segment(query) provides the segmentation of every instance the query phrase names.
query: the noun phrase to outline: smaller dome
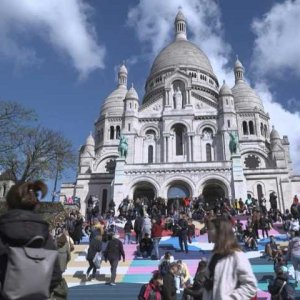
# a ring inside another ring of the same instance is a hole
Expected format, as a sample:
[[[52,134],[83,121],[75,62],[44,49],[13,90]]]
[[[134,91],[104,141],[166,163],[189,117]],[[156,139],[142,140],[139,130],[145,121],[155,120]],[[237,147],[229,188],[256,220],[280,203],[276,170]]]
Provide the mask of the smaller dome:
[[[119,73],[124,73],[128,74],[128,71],[124,63],[120,66],[119,71]]]
[[[95,141],[93,135],[92,137],[92,133],[91,132],[86,141],[86,145],[93,146],[95,146]]]
[[[232,91],[234,98],[235,107],[237,111],[248,110],[260,110],[264,111],[263,103],[262,102],[260,98],[252,88],[243,80],[238,80],[232,89]]]
[[[232,96],[233,95],[231,90],[224,80],[223,83],[223,84],[219,92],[219,95],[222,96],[228,95]]]
[[[132,86],[128,91],[126,94],[126,97],[124,98],[129,99],[138,99],[138,95],[136,91],[133,86],[132,84]]]
[[[125,97],[127,90],[125,86],[121,85],[111,93],[106,99],[101,109],[101,115],[122,115],[123,113],[124,105],[123,101]]]
[[[186,21],[185,17],[180,8],[176,16],[175,21],[175,22],[180,21]]]
[[[276,130],[274,126],[272,126],[272,130],[270,134],[270,140],[274,140],[281,139],[279,134],[277,130]]]

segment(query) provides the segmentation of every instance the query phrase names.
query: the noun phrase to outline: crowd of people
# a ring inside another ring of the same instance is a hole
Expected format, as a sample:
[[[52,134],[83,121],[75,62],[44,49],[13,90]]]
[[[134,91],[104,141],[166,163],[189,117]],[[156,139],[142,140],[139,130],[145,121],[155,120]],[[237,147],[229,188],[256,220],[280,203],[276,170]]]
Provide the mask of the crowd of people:
[[[184,299],[255,299],[257,292],[257,282],[244,251],[257,250],[260,240],[268,239],[265,248],[265,256],[274,262],[274,280],[269,283],[269,291],[274,299],[294,299],[295,288],[300,280],[300,203],[295,195],[292,206],[281,213],[277,206],[276,194],[272,193],[269,198],[270,206],[263,195],[258,201],[249,196],[244,200],[236,200],[231,203],[226,199],[217,199],[214,204],[207,203],[200,197],[196,199],[175,199],[165,202],[161,197],[150,202],[146,197],[132,201],[125,198],[116,211],[115,203],[111,201],[108,212],[101,213],[97,204],[89,201],[86,216],[82,216],[78,210],[71,211],[64,221],[58,223],[52,228],[34,211],[47,190],[46,185],[40,181],[30,183],[19,183],[12,187],[6,198],[8,211],[0,216],[0,299],[20,298],[37,299],[67,299],[68,289],[63,276],[76,244],[80,244],[84,235],[89,241],[86,259],[88,264],[85,276],[86,281],[93,281],[104,260],[109,263],[111,268],[111,276],[108,285],[116,285],[117,268],[120,260],[125,261],[124,245],[136,244],[136,258],[157,260],[157,268],[149,282],[141,287],[138,298],[144,300],[158,299],[167,300],[175,300],[177,295],[182,292]],[[189,253],[189,246],[197,234],[207,233],[208,242],[214,244],[210,257],[200,257],[196,274],[192,277],[186,263],[182,259],[176,260],[170,251],[160,255],[159,246],[160,239],[165,235],[171,235],[178,238],[179,248],[176,252]],[[38,274],[41,284],[23,285],[14,290],[11,278],[26,282],[26,277],[21,268],[14,269],[11,265],[17,264],[18,258],[33,275]],[[289,240],[288,247],[281,247],[269,232],[279,221]],[[288,265],[289,261],[293,265],[294,275]],[[195,220],[201,225],[196,231]],[[294,286],[290,281],[292,275],[295,281]],[[19,252],[19,247],[25,251]]]

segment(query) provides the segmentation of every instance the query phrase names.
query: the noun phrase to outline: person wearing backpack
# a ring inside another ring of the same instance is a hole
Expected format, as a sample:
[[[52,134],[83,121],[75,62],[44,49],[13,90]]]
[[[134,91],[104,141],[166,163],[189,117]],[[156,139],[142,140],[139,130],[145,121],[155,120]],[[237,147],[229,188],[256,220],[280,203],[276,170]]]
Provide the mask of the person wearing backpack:
[[[162,288],[163,284],[163,277],[159,272],[155,272],[149,283],[142,285],[138,296],[138,300],[161,300],[163,299],[161,293]]]
[[[287,258],[287,260],[291,261],[295,271],[295,276],[296,286],[298,285],[300,278],[300,231],[295,231],[295,236],[289,243]]]
[[[41,181],[16,183],[8,192],[6,199],[8,211],[0,216],[0,299],[19,299],[42,300],[49,299],[55,288],[59,286],[62,280],[62,274],[57,257],[58,255],[53,239],[49,232],[49,224],[43,220],[39,215],[34,212],[39,202],[39,196],[44,197],[47,192],[47,186]],[[67,295],[67,290],[64,294]]]

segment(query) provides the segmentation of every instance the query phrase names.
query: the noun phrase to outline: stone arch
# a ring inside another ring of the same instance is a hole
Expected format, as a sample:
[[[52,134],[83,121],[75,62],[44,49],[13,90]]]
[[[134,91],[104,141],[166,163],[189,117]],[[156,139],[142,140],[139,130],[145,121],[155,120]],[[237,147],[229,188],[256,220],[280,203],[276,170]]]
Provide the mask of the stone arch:
[[[269,159],[265,152],[263,150],[259,149],[254,149],[256,150],[246,150],[241,152],[242,160],[242,161],[245,165],[245,159],[246,159],[248,155],[253,155],[258,156],[261,162],[258,168],[264,168],[269,167]]]
[[[158,127],[157,124],[153,123],[149,123],[151,124],[144,124],[141,128],[139,132],[140,137],[141,136],[145,136],[147,130],[154,130],[158,138],[159,136],[159,132],[160,132]]]
[[[189,178],[186,176],[183,175],[179,176],[174,176],[165,181],[161,187],[161,194],[163,198],[167,198],[169,188],[174,184],[177,183],[182,184],[189,190],[190,196],[190,197],[194,197],[195,193],[195,185],[193,181]]]
[[[173,82],[177,80],[182,81],[183,81],[184,85],[185,85],[185,89],[191,89],[191,82],[190,78],[185,75],[178,73],[176,73],[172,75],[165,80],[165,88],[167,88],[171,89]]]
[[[142,177],[136,179],[131,182],[131,185],[129,189],[129,193],[128,195],[129,199],[133,199],[135,189],[140,185],[147,185],[153,187],[155,194],[156,198],[157,197],[160,189],[160,186],[158,182],[154,179],[150,177],[146,176],[142,176]]]
[[[211,121],[207,121],[201,124],[197,127],[196,132],[198,134],[202,134],[202,133],[204,129],[204,128],[208,127],[208,128],[212,129],[214,136],[217,132],[217,127],[215,123]]]
[[[102,157],[101,156],[101,160],[96,161],[93,168],[95,172],[96,171],[99,171],[99,169],[101,166],[101,164],[106,163],[104,162],[108,160],[109,159],[117,159],[119,156],[117,152],[113,153],[111,153],[106,155]]]
[[[197,195],[195,196],[199,196],[202,192],[204,187],[207,182],[209,183],[214,181],[224,186],[225,188],[225,196],[229,198],[231,198],[232,197],[231,184],[227,178],[221,175],[217,175],[217,174],[215,175],[207,175],[202,178],[198,183],[196,187]]]
[[[192,130],[191,126],[187,121],[183,120],[175,120],[173,121],[169,124],[167,125],[166,132],[170,132],[172,128],[173,127],[175,126],[173,125],[179,124],[183,125],[187,128],[187,132],[191,132]]]

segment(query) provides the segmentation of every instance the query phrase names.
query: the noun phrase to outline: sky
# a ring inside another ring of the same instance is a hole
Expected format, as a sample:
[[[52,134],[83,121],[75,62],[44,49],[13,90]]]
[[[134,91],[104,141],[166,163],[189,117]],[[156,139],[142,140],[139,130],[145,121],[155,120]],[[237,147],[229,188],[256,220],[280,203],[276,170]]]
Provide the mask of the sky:
[[[266,111],[270,113],[270,122],[279,131],[280,135],[288,135],[291,145],[291,151],[295,172],[300,174],[300,58],[300,0],[295,1],[255,0],[248,1],[232,0],[113,0],[0,0],[0,99],[19,102],[28,108],[35,109],[42,125],[62,132],[73,144],[77,151],[94,127],[94,122],[98,118],[103,101],[116,88],[117,69],[124,60],[129,71],[128,78],[129,86],[133,82],[141,101],[144,94],[144,85],[150,70],[153,60],[162,48],[172,41],[174,18],[180,6],[187,19],[188,25],[188,38],[199,46],[207,54],[220,83],[224,80],[231,86],[235,83],[232,68],[237,54],[245,68],[245,75],[248,81],[261,97]],[[70,172],[62,180],[70,182],[75,181],[75,173]]]

